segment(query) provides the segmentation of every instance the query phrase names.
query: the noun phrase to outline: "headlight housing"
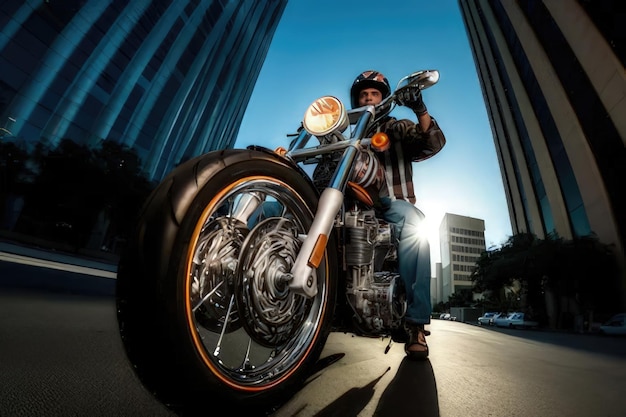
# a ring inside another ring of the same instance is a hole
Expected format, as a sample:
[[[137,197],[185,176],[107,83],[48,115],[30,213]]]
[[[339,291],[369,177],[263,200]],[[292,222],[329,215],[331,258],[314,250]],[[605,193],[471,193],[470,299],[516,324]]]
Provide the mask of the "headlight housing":
[[[332,96],[325,96],[315,100],[306,110],[303,121],[303,125],[306,130],[313,135],[318,137],[322,137],[338,131],[342,132],[349,126],[349,121],[346,108],[340,100]]]

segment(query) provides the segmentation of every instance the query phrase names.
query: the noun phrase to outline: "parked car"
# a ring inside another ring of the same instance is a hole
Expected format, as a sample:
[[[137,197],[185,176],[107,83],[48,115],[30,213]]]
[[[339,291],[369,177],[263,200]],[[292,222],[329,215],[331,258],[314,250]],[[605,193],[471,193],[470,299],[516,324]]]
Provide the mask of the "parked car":
[[[496,312],[485,312],[484,315],[478,318],[478,324],[481,325],[492,325],[494,324],[493,319],[499,314]]]
[[[494,318],[493,322],[495,326],[500,327],[508,327],[509,323],[507,319],[511,316],[517,313],[501,313],[495,317]]]
[[[601,325],[599,330],[601,334],[610,335],[626,335],[626,313],[620,313],[615,315],[602,325]]]
[[[538,322],[529,319],[525,313],[517,312],[513,312],[504,317],[505,316],[494,319],[494,324],[499,327],[520,328],[529,328],[538,326]]]
[[[494,317],[492,321],[495,325],[495,320],[499,318],[505,318],[510,314],[508,313],[504,313],[500,312],[502,313],[497,313]]]
[[[495,323],[497,319],[505,319],[509,314],[510,313],[505,313],[499,312],[501,313],[496,313],[493,317],[491,321],[491,325],[495,325],[497,323]]]
[[[442,313],[439,318],[443,320],[447,320],[454,321],[456,320],[456,316],[451,316],[451,314],[449,313]]]

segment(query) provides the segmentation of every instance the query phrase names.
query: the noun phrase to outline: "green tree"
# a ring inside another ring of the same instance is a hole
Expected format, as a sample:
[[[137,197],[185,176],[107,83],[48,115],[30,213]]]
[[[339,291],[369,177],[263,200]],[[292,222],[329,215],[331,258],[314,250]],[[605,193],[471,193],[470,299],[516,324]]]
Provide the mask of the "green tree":
[[[512,236],[499,248],[491,251],[483,252],[479,258],[473,271],[470,277],[474,286],[474,292],[498,292],[504,288],[511,286],[516,279],[520,279],[523,274],[527,259],[529,249],[536,241],[535,235],[525,233]]]
[[[544,239],[539,239],[532,235],[524,233],[513,236],[500,248],[482,254],[471,277],[474,284],[474,291],[485,293],[493,299],[499,299],[503,310],[522,308],[532,312],[539,321],[547,321],[546,291],[550,293],[556,305],[552,314],[562,317],[564,313],[571,314],[575,311],[584,312],[599,309],[606,311],[615,311],[621,303],[620,267],[612,247],[601,243],[595,236],[582,237],[566,241],[556,235],[549,235]],[[560,305],[561,300],[566,300],[567,305]]]
[[[28,181],[32,174],[28,163],[29,157],[28,152],[13,141],[9,141],[7,137],[0,138],[0,227],[12,227],[13,220],[9,218],[12,212],[14,202],[25,194],[28,187]]]
[[[154,188],[154,184],[149,182],[141,171],[141,161],[135,151],[123,145],[109,141],[104,141],[99,149],[94,151],[94,158],[103,176],[102,192],[106,203],[103,208],[105,216],[110,221],[105,244],[111,250],[119,243],[124,243],[136,221],[141,207],[150,192]]]
[[[76,143],[69,139],[63,139],[55,149],[48,148],[45,144],[39,144],[31,156],[36,165],[34,180],[26,196],[25,206],[17,228],[19,232],[66,245],[62,249],[78,250],[92,244],[100,244],[99,239],[116,244],[124,242],[137,217],[141,205],[153,187],[140,172],[141,161],[133,150],[111,141],[104,141],[97,150]],[[106,236],[93,240],[94,231],[97,227],[108,232]]]
[[[88,237],[99,207],[103,204],[103,197],[100,191],[102,183],[97,168],[94,164],[92,154],[88,147],[79,145],[68,139],[63,139],[58,147],[47,152],[42,148],[36,156],[39,163],[38,171],[30,191],[26,197],[24,213],[20,219],[21,231],[42,238],[67,244],[75,248],[83,247]]]
[[[458,291],[453,293],[449,297],[449,307],[466,307],[472,305],[472,296],[473,292],[469,289],[462,289]]]
[[[544,279],[544,285],[555,293],[559,299],[572,300],[581,312],[599,310],[609,313],[618,309],[621,304],[620,268],[616,256],[615,250],[612,246],[601,243],[596,236],[591,235],[560,242],[549,255],[550,259]]]

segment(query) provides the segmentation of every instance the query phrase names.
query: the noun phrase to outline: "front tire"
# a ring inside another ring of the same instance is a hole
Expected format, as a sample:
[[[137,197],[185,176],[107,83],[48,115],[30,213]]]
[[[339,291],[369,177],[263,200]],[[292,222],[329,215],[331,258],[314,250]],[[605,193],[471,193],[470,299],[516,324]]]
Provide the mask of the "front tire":
[[[230,409],[245,411],[274,407],[296,392],[309,375],[321,353],[330,330],[336,293],[336,282],[333,276],[337,262],[330,244],[317,273],[318,293],[312,299],[293,293],[281,277],[289,270],[300,248],[301,239],[312,223],[317,203],[317,193],[308,180],[290,163],[267,152],[232,150],[208,154],[179,166],[154,191],[142,214],[137,231],[119,265],[117,285],[118,323],[127,354],[143,383],[156,397],[175,411],[188,414],[213,409],[216,401],[227,402]],[[265,204],[253,209],[259,200],[272,207],[280,207],[280,214],[265,215]]]

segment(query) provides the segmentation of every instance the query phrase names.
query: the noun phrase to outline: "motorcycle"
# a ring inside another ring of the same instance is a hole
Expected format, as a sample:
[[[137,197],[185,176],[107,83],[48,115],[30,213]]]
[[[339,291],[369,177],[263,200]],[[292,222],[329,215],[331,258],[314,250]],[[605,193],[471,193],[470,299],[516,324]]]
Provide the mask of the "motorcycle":
[[[395,227],[378,217],[375,194],[369,190],[381,180],[377,153],[389,147],[389,139],[383,132],[366,137],[367,133],[397,105],[397,97],[407,88],[427,89],[439,81],[439,71],[428,70],[411,73],[400,81],[394,92],[379,104],[348,110],[340,100],[329,95],[315,100],[306,111],[299,130],[288,148],[268,149],[260,146],[214,151],[180,164],[155,188],[145,204],[134,232],[118,265],[116,304],[119,330],[128,359],[145,387],[161,402],[177,413],[199,412],[213,406],[213,401],[227,402],[235,410],[263,410],[284,402],[297,392],[314,371],[331,330],[405,341],[404,318],[407,307],[405,293],[398,271]]]

